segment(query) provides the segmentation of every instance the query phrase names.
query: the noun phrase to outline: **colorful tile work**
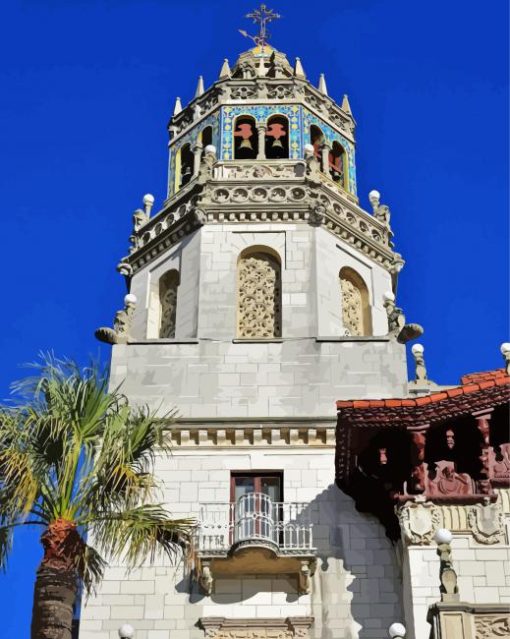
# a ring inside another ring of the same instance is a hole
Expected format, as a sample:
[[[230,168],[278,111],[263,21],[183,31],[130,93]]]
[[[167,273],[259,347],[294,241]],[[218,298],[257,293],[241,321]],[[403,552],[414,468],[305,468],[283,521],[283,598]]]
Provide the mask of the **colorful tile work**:
[[[227,106],[222,108],[221,131],[222,131],[221,150],[221,157],[224,161],[233,159],[233,130],[235,118],[241,115],[248,115],[254,117],[257,123],[265,124],[269,117],[276,115],[283,115],[287,117],[289,121],[289,153],[291,159],[298,159],[303,156],[301,140],[302,118],[301,107],[294,105],[258,105],[254,106]]]
[[[198,123],[188,133],[178,140],[176,144],[170,148],[170,155],[168,179],[168,198],[175,192],[176,161],[177,153],[185,144],[190,143],[192,147],[196,142],[201,132],[208,126],[212,126],[212,143],[218,150],[220,143],[220,130],[219,126],[220,118],[220,113],[217,111]]]
[[[354,145],[338,132],[336,131],[322,120],[305,109],[303,109],[303,119],[304,123],[303,132],[303,145],[309,142],[309,133],[311,125],[315,125],[319,127],[323,133],[326,140],[331,146],[334,141],[339,142],[347,153],[348,159],[348,190],[355,196],[357,192],[355,162],[355,149]]]

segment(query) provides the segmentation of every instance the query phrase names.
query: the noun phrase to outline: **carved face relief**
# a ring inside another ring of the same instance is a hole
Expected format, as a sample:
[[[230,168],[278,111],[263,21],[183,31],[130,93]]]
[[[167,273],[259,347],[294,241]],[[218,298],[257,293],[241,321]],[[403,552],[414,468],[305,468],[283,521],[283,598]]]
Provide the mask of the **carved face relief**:
[[[238,284],[238,336],[244,338],[254,337],[263,338],[277,337],[281,335],[281,298],[280,265],[277,259],[269,254],[258,252],[241,258],[239,263]]]

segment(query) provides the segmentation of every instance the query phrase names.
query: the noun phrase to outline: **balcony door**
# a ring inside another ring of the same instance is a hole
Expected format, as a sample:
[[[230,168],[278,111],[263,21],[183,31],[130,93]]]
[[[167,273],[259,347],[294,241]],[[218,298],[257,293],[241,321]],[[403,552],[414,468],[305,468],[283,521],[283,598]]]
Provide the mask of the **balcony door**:
[[[233,530],[233,542],[260,539],[273,542],[277,544],[279,536],[280,504],[283,500],[283,487],[282,474],[273,472],[263,473],[240,473],[232,473],[231,480],[231,522]]]

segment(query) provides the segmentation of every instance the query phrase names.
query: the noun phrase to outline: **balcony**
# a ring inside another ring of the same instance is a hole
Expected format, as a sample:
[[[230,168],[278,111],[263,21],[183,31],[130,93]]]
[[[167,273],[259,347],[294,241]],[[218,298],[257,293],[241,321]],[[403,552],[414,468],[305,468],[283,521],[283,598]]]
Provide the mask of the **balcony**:
[[[310,592],[310,579],[315,569],[316,559],[316,550],[313,545],[312,530],[307,503],[293,502],[273,502],[266,494],[253,492],[241,496],[236,502],[217,503],[209,502],[200,504],[200,523],[196,535],[195,544],[199,566],[199,582],[205,593],[209,595],[213,592],[214,579],[219,576],[287,574],[297,577],[299,593]]]

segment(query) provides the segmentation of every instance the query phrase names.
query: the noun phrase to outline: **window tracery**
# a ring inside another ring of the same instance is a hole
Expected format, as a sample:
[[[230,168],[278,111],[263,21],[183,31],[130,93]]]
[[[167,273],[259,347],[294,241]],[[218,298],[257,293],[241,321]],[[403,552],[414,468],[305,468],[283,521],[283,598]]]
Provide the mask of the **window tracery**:
[[[177,301],[177,294],[179,282],[179,273],[175,270],[171,270],[164,274],[159,281],[160,320],[159,338],[175,338]]]
[[[340,272],[340,283],[342,303],[342,316],[343,324],[347,335],[358,336],[369,335],[371,332],[371,325],[370,310],[367,287],[361,277],[353,270],[349,268],[343,268]]]
[[[271,338],[281,336],[281,268],[279,258],[266,251],[259,250],[241,254],[238,265],[238,336],[242,338]]]

